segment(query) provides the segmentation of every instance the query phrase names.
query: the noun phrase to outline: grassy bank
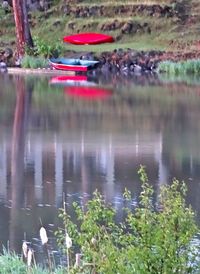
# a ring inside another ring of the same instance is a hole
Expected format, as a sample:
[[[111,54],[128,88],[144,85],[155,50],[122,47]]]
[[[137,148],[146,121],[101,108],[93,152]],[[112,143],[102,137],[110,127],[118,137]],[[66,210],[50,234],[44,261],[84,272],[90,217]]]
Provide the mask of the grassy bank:
[[[84,50],[97,52],[111,50],[115,48],[132,48],[140,50],[146,50],[155,49],[176,51],[181,49],[190,50],[194,50],[198,49],[198,43],[195,42],[198,34],[198,28],[200,5],[199,0],[179,0],[173,2],[168,0],[164,1],[150,0],[146,0],[140,1],[136,0],[118,1],[110,1],[106,0],[98,1],[94,0],[68,1],[61,0],[57,1],[53,1],[50,7],[45,11],[37,11],[31,12],[30,21],[32,35],[43,39],[47,45],[51,45],[58,43],[62,44],[62,36],[79,32],[100,32],[109,34],[114,36],[116,40],[114,44],[104,44],[100,46],[90,46],[78,47],[71,45],[66,45],[66,49],[81,51]],[[11,13],[5,14],[1,7],[0,10],[1,29],[0,44],[0,48],[8,47],[14,47],[15,39],[14,21]]]
[[[198,59],[196,60],[188,60],[179,62],[175,62],[169,61],[161,62],[158,67],[158,71],[161,73],[165,73],[171,76],[184,75],[194,75],[198,76],[200,72],[200,60]]]

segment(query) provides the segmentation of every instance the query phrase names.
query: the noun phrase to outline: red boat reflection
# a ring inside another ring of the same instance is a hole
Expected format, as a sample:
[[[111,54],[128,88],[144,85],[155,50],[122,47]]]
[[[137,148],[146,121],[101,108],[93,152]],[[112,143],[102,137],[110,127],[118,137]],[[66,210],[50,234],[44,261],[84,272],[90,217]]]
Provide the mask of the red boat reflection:
[[[64,91],[67,95],[80,98],[80,99],[89,100],[99,100],[106,99],[112,95],[112,92],[108,90],[100,88],[88,87],[72,87],[68,88],[65,88]]]
[[[88,77],[84,75],[69,75],[65,76],[61,75],[63,76],[56,76],[51,78],[49,82],[51,84],[61,85],[68,86],[95,86],[96,84],[96,83],[91,81],[90,79],[88,82]]]
[[[74,82],[83,82],[88,80],[87,76],[83,75],[61,75],[59,76],[55,76],[50,79],[50,83],[53,84],[60,84]]]

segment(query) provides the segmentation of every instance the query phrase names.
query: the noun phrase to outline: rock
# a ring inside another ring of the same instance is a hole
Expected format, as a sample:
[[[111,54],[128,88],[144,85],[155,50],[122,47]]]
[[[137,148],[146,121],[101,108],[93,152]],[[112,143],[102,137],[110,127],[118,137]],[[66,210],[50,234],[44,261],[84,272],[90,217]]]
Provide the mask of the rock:
[[[11,8],[12,6],[12,0],[7,0],[8,3]]]
[[[104,72],[109,72],[111,70],[111,66],[107,61],[106,63],[102,65],[101,70]]]
[[[81,56],[80,58],[83,60],[89,60],[93,61],[94,60],[94,56],[93,53],[89,52],[90,53],[87,53]]]
[[[20,67],[22,62],[22,60],[23,59],[19,58],[15,61],[15,66],[18,67]]]
[[[130,49],[116,49],[112,52],[103,52],[99,58],[101,71],[119,72],[124,74],[132,74],[136,75],[146,73],[150,73],[155,70],[158,64],[162,59],[164,55],[164,52],[154,51],[142,52],[144,51],[137,51]]]
[[[69,22],[68,24],[68,28],[74,30],[76,26],[76,23],[74,22]]]
[[[52,26],[57,27],[61,25],[61,21],[59,19],[57,20],[52,24],[54,25]]]
[[[5,62],[0,62],[0,72],[3,73],[7,72],[8,70],[7,71],[7,66]]]
[[[135,63],[134,68],[134,73],[140,74],[142,71],[142,67],[140,65],[136,65]]]
[[[120,41],[122,39],[122,35],[120,34],[115,37],[115,41]]]
[[[130,33],[132,29],[133,25],[133,23],[131,22],[127,22],[122,26],[121,31],[121,33],[126,34]]]
[[[41,12],[42,11],[47,11],[50,6],[49,5],[48,1],[44,0],[40,0],[39,3]]]
[[[4,57],[5,59],[9,59],[13,57],[13,52],[11,48],[5,48],[4,53]]]
[[[2,4],[2,9],[6,12],[4,13],[8,13],[10,11],[10,7],[8,1],[3,1]]]
[[[7,9],[9,6],[9,5],[8,1],[3,1],[2,3],[2,7],[3,9]]]

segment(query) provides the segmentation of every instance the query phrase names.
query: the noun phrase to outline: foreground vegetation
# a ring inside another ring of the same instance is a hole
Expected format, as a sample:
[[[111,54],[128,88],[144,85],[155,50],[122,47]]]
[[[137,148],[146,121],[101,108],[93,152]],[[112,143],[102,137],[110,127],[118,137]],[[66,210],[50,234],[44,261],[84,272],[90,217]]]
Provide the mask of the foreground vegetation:
[[[107,203],[103,197],[99,192],[95,192],[93,199],[89,200],[86,205],[82,206],[74,202],[74,208],[77,218],[74,223],[71,218],[67,213],[66,205],[61,209],[59,216],[62,222],[62,227],[58,229],[55,233],[59,247],[66,256],[65,267],[57,268],[49,260],[49,268],[42,269],[35,264],[34,260],[30,261],[28,257],[24,261],[17,255],[5,252],[0,258],[0,274],[8,273],[23,274],[29,273],[38,274],[44,274],[51,273],[60,274],[64,273],[83,274],[95,273],[124,274],[128,273],[149,274],[153,274],[157,273],[164,274],[178,273],[182,274],[199,273],[199,249],[192,243],[199,230],[195,222],[195,215],[190,206],[187,206],[185,201],[186,191],[186,184],[174,179],[171,185],[167,185],[161,188],[159,198],[155,203],[153,189],[150,185],[144,168],[142,165],[138,171],[141,181],[141,191],[138,202],[134,202],[129,191],[125,189],[124,196],[124,213],[121,222],[117,221],[117,213],[113,206]],[[42,244],[46,245],[48,241],[46,231],[42,226],[40,233]]]
[[[28,267],[21,257],[20,257],[14,253],[9,253],[11,252],[4,251],[4,254],[0,256],[0,274],[9,274],[7,273],[16,274],[24,274],[28,273],[35,274],[47,274],[51,272],[47,269],[43,269],[38,266],[34,265],[35,266]],[[65,269],[60,268],[56,268],[53,273],[56,274],[62,274],[66,273]]]
[[[129,191],[125,191],[124,196],[126,201],[124,210],[124,217],[120,223],[116,222],[116,211],[111,205],[107,205],[103,197],[97,191],[94,195],[94,198],[88,202],[84,208],[74,202],[74,207],[77,218],[77,224],[73,223],[67,213],[65,208],[61,210],[60,214],[64,227],[56,232],[58,243],[67,256],[68,266],[70,273],[125,273],[132,273],[147,274],[164,273],[168,274],[175,273],[197,273],[198,269],[198,250],[190,243],[198,231],[195,221],[194,213],[190,207],[187,207],[185,202],[186,188],[185,184],[175,180],[169,185],[162,188],[159,196],[159,200],[156,205],[153,201],[153,188],[148,184],[148,179],[143,166],[141,166],[139,173],[142,185],[142,190],[140,194],[139,201],[136,207],[131,206],[133,200]],[[76,256],[81,256],[81,260],[75,263],[75,256],[77,249],[80,254]]]

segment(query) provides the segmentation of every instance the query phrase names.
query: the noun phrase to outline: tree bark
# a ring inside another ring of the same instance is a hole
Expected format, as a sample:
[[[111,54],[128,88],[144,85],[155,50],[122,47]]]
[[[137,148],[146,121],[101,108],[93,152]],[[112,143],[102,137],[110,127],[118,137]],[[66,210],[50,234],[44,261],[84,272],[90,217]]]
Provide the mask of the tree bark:
[[[27,8],[26,4],[26,0],[12,0],[14,16],[16,30],[16,34],[17,42],[16,40],[17,46],[17,57],[20,58],[25,54],[25,45],[32,46],[33,46],[33,42],[31,36],[28,20]]]
[[[14,16],[16,31],[16,36],[17,42],[16,40],[17,46],[17,57],[19,58],[23,56],[25,52],[25,38],[24,23],[24,19],[22,5],[23,0],[13,0],[13,8]]]
[[[28,18],[27,5],[27,4],[26,0],[23,0],[23,9],[24,21],[24,25],[25,39],[26,45],[30,47],[33,47],[33,42],[30,30]]]

